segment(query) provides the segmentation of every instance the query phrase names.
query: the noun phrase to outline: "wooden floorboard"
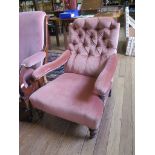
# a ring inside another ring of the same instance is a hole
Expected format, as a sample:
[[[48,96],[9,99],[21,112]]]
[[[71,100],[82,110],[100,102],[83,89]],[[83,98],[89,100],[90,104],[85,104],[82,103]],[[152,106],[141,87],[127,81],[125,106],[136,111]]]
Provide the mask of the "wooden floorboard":
[[[67,132],[62,141],[62,143],[58,150],[57,155],[66,155],[71,154],[69,155],[73,154],[77,155],[80,154],[81,150],[85,137],[86,135],[87,137],[87,128],[84,126],[79,125],[74,123],[70,123],[70,126]]]
[[[117,84],[116,89],[117,89],[117,93],[115,95],[115,103],[113,112],[113,116],[112,118],[110,131],[108,143],[107,148],[107,153],[105,154],[110,155],[119,155],[119,151],[120,135],[121,122],[122,112],[123,99],[124,85],[124,78],[118,78],[114,80]]]
[[[132,155],[133,148],[132,144],[133,134],[133,128],[132,111],[132,83],[131,60],[129,59],[127,59],[126,62],[125,79],[126,81],[124,85],[123,102],[124,104],[122,106],[122,111],[121,126],[120,141],[119,150],[119,154],[124,155]]]
[[[108,99],[108,102],[106,106],[105,105],[105,110],[103,114],[99,131],[97,138],[96,144],[94,150],[94,155],[98,155],[103,154],[103,155],[105,154],[106,155],[108,142],[110,130],[112,117],[113,115],[113,111],[115,103],[115,96],[117,95],[117,91],[116,86],[117,86],[117,82],[115,82],[113,84],[112,90],[112,94],[111,98]],[[119,60],[118,64],[115,74],[114,82],[116,79],[117,79],[119,72],[120,61]]]
[[[135,84],[135,69],[134,67],[135,63],[135,59],[133,58],[118,54],[119,60],[117,68],[114,79],[112,90],[112,96],[108,99],[108,103],[105,108],[101,122],[99,130],[96,137],[90,140],[88,139],[89,133],[87,127],[80,125],[46,114],[40,122],[32,123],[20,122],[19,127],[19,138],[20,145],[19,150],[20,155],[134,155],[135,150],[134,147],[134,120],[135,98],[134,94]]]
[[[132,121],[133,129],[133,133],[132,138],[133,136],[132,141],[133,155],[135,154],[135,138],[134,140],[135,134],[135,59],[133,58],[130,60],[132,61],[131,65],[132,77],[132,115],[131,113],[132,117]]]
[[[46,114],[43,119],[43,120],[37,123],[38,124],[34,126],[30,129],[32,130],[27,130],[26,135],[21,138],[20,139],[20,146],[19,151],[20,149],[20,154],[25,155],[33,154],[34,155],[41,155],[46,154],[50,155],[51,154],[55,154],[58,150],[61,143],[61,141],[69,125],[69,122]]]

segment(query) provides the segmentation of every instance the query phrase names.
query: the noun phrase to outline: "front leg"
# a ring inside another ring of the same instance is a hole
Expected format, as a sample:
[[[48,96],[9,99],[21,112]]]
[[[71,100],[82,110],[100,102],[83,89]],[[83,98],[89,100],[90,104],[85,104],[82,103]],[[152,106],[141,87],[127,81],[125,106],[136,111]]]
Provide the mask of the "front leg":
[[[94,138],[97,133],[97,129],[90,129],[89,127],[90,134],[89,138],[91,139]]]
[[[111,97],[112,90],[110,88],[109,95],[107,96]]]

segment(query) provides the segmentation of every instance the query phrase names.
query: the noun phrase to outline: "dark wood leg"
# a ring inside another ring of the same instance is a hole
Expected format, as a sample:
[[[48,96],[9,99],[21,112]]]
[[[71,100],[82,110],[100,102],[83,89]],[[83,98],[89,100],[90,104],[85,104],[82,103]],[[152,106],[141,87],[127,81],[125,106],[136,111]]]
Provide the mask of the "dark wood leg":
[[[33,114],[31,109],[28,110],[29,114],[29,115],[27,119],[28,122],[32,122],[33,120]]]
[[[38,113],[39,119],[42,119],[44,115],[44,112],[39,110],[37,111]]]
[[[32,122],[33,120],[33,113],[32,109],[33,111],[32,106],[29,100],[28,99],[28,104],[27,111],[29,114],[28,118],[27,119],[28,122]]]
[[[111,90],[110,88],[109,97],[111,97]]]
[[[58,30],[59,25],[55,22],[56,32],[56,36],[57,46],[60,46],[59,37],[59,28]]]
[[[89,138],[91,139],[94,138],[97,132],[97,129],[90,129],[89,127],[90,134]]]
[[[32,109],[27,105],[26,105],[25,101],[21,98],[20,97],[19,106],[19,120],[22,121],[32,122],[33,118],[33,116]]]

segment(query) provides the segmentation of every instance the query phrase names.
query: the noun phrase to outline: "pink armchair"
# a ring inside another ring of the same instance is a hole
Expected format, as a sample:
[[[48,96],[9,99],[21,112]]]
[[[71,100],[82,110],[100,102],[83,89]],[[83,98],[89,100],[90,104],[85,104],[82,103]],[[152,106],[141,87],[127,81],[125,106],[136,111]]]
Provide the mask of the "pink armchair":
[[[113,78],[117,63],[117,47],[119,35],[120,24],[111,18],[102,17],[96,18],[76,19],[69,27],[69,40],[68,49],[56,60],[52,62],[46,64],[42,66],[35,70],[32,74],[35,79],[39,79],[50,71],[54,70],[62,65],[65,65],[65,73],[61,75],[57,78],[47,84],[36,91],[30,96],[30,100],[33,107],[44,111],[48,113],[62,118],[70,121],[85,125],[90,129],[90,138],[94,137],[96,133],[100,123],[102,116],[103,111],[109,94],[110,95]]]
[[[48,47],[47,34],[48,34],[47,27],[47,17],[45,13],[41,11],[32,11],[30,12],[25,12],[19,13],[19,76],[20,80],[19,81],[19,85],[20,99],[22,99],[26,103],[29,98],[29,97],[33,91],[37,89],[38,86],[36,84],[32,83],[32,74],[35,69],[40,66],[45,62],[45,58],[47,58],[47,51]]]
[[[46,12],[38,11],[32,11],[30,12],[23,12],[19,13],[19,65],[25,66],[26,67],[30,67],[34,65],[34,63],[38,63],[40,60],[41,62],[44,57],[45,59],[45,54],[47,54],[47,33],[47,17],[45,13]],[[42,53],[42,52],[46,52],[46,53]],[[34,55],[35,54],[37,55]],[[35,56],[32,56],[33,55]],[[30,57],[31,56],[33,57]]]

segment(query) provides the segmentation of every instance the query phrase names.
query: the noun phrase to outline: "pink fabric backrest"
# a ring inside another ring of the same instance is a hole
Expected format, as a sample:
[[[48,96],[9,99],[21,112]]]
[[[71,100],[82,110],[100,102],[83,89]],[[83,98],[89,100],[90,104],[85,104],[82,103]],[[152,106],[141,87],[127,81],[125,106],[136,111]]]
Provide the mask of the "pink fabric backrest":
[[[117,52],[117,47],[118,43],[119,35],[120,24],[116,22],[113,18],[107,17],[92,17],[94,18],[89,18],[77,19],[71,24],[69,26],[69,41],[68,48],[71,52],[72,53],[69,60],[65,66],[65,72],[71,72],[79,74],[81,74],[89,76],[97,77],[101,71],[103,69],[107,59],[112,54]]]
[[[19,66],[23,60],[28,57],[31,56],[37,52],[39,52],[43,50],[44,46],[45,34],[44,30],[45,30],[44,24],[45,20],[45,16],[46,16],[45,12],[39,11],[31,11],[29,12],[25,12],[19,13]]]

